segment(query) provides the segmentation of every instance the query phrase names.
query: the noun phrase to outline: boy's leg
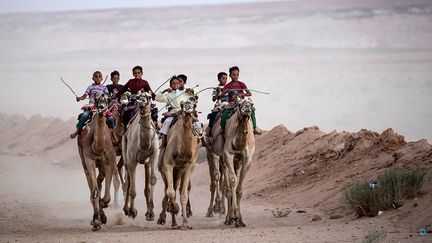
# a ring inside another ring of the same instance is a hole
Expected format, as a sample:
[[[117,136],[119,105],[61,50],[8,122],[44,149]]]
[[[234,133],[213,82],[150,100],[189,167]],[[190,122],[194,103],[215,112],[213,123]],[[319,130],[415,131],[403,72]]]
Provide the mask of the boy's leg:
[[[123,112],[122,117],[122,121],[124,125],[126,131],[126,129],[127,125],[131,118],[132,110],[127,110]]]
[[[151,115],[152,119],[156,125],[157,123],[158,125],[158,108],[155,106],[157,105],[152,103],[151,106]]]
[[[226,121],[228,118],[231,112],[231,109],[227,109],[223,110],[221,117],[221,121],[220,124],[223,131],[224,131],[226,123]]]
[[[107,118],[107,124],[110,129],[114,129],[116,126],[115,120],[113,116],[112,115],[108,115]]]
[[[213,111],[209,114],[209,125],[208,125],[211,129],[213,126],[216,118],[217,112]]]
[[[90,111],[89,110],[85,110],[81,115],[78,122],[76,126],[76,131],[70,135],[71,138],[75,138],[80,132],[84,126],[85,122],[89,119],[90,115]]]
[[[161,129],[160,128],[160,133],[162,136],[162,140],[160,146],[160,148],[162,148],[166,147],[167,143],[167,134],[169,130],[171,124],[173,120],[173,117],[167,117],[163,123]]]
[[[262,133],[261,129],[257,129],[256,120],[255,111],[252,111],[251,116],[252,121],[253,125],[253,133],[258,135],[262,134]]]

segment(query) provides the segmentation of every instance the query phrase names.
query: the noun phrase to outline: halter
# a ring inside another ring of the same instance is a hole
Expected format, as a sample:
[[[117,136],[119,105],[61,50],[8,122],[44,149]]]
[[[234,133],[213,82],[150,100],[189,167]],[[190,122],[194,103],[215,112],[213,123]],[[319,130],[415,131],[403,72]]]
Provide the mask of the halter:
[[[247,122],[250,118],[251,113],[253,110],[253,104],[251,99],[243,99],[239,104],[239,100],[237,100],[238,111],[237,112],[237,120],[239,121],[243,121]],[[248,133],[247,129],[243,131],[246,135],[247,131]],[[237,127],[236,132],[238,131],[239,127],[237,124]]]
[[[105,112],[108,108],[108,97],[104,94],[100,94],[102,95],[96,95],[95,100],[95,104],[97,111],[97,113],[101,113]]]

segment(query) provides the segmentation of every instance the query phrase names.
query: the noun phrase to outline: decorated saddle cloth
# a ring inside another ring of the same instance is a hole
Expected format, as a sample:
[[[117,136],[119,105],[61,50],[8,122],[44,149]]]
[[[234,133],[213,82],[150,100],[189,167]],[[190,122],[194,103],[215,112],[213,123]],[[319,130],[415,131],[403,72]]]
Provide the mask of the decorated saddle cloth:
[[[95,114],[97,109],[95,105],[93,104],[85,104],[87,105],[82,106],[81,110],[85,111],[89,111],[90,113],[89,117],[85,123],[86,124],[92,123],[90,122],[92,121],[94,114]],[[105,117],[113,116],[112,115],[112,113],[108,108],[105,112]],[[84,113],[80,113],[78,116],[77,120],[80,120],[83,114]]]

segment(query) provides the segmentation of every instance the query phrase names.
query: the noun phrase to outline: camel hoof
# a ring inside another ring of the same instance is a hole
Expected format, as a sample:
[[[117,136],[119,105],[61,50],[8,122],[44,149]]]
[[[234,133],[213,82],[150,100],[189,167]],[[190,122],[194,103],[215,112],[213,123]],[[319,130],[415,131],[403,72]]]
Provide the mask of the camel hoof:
[[[99,225],[94,225],[92,229],[92,231],[97,231],[101,229],[101,226]]]
[[[93,226],[92,231],[96,231],[101,229],[101,223],[98,219],[94,219],[90,222],[90,226],[91,225]]]
[[[246,227],[246,224],[243,223],[242,220],[237,219],[235,222],[235,227],[238,227],[236,228],[241,227]]]
[[[129,216],[130,214],[130,209],[128,208],[123,208],[123,210],[125,214],[125,216]]]
[[[214,216],[212,211],[210,210],[209,209],[206,215],[206,217],[213,217]]]
[[[220,213],[220,208],[218,206],[214,206],[213,208],[213,212],[216,213]]]
[[[102,224],[106,224],[107,222],[107,218],[105,214],[103,214],[99,217],[101,218],[101,222]]]
[[[235,219],[230,219],[228,222],[229,225],[233,225],[235,223]]]
[[[133,208],[132,207],[130,213],[129,217],[130,215],[133,219],[136,218],[137,214],[137,209]]]
[[[157,222],[157,224],[161,225],[165,225],[166,224],[166,220],[160,217]]]
[[[155,217],[154,213],[152,212],[148,212],[144,215],[146,216],[146,220],[149,221],[153,221]]]

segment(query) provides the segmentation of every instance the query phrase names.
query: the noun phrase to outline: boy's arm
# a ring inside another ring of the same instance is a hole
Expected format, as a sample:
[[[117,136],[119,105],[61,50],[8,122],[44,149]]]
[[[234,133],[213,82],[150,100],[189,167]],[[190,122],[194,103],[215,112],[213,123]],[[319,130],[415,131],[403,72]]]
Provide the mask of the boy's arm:
[[[248,97],[252,95],[248,88],[247,88],[246,84],[242,83],[241,88],[242,88],[244,92],[243,93],[239,93],[238,96],[243,97]]]
[[[82,96],[78,97],[77,95],[76,100],[78,102],[85,99],[90,93],[91,91],[92,86],[91,85],[87,87],[85,92]]]
[[[222,93],[222,91],[220,87],[217,87],[214,91],[213,93],[212,100],[214,102],[219,99]]]
[[[168,100],[166,94],[159,91],[156,95],[155,98],[156,101],[159,102],[168,103]]]
[[[116,95],[117,98],[121,98],[121,95],[127,91],[129,87],[129,81],[124,85],[122,87]]]

